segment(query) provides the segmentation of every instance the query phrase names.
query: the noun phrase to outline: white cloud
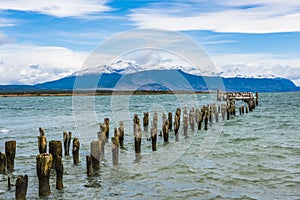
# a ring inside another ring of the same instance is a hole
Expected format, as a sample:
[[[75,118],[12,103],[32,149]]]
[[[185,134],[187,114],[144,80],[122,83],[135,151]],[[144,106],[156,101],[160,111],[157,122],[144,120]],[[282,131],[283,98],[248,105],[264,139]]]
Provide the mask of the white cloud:
[[[292,0],[280,1],[262,0],[244,1],[222,0],[213,0],[203,8],[202,7],[203,0],[198,0],[188,6],[180,3],[172,4],[172,6],[163,6],[160,4],[153,4],[152,7],[133,9],[131,14],[129,16],[132,21],[134,21],[135,25],[141,28],[158,28],[181,31],[186,30],[209,30],[217,32],[259,33],[288,32],[296,32],[300,31],[299,20],[300,22],[300,2]]]
[[[75,52],[69,49],[61,47],[42,47],[30,45],[20,44],[5,44],[0,47],[0,84],[7,84],[20,83],[31,84],[43,82],[58,79],[71,74],[75,71],[79,70],[85,59],[88,53],[82,52]]]
[[[57,17],[85,17],[89,15],[101,12],[109,11],[110,9],[107,5],[106,7],[107,0],[74,0],[70,1],[56,0],[1,0],[0,6],[0,10],[11,10],[26,11],[30,11],[50,15]]]
[[[2,33],[0,33],[0,46],[4,44],[11,43],[14,41],[12,38],[10,38],[6,35]]]
[[[234,54],[212,55],[211,57],[215,63],[219,74],[226,77],[234,77],[238,75],[246,77],[273,77],[271,76],[287,78],[293,81],[296,85],[300,85],[300,58],[296,58],[285,56],[258,53],[256,54]]]

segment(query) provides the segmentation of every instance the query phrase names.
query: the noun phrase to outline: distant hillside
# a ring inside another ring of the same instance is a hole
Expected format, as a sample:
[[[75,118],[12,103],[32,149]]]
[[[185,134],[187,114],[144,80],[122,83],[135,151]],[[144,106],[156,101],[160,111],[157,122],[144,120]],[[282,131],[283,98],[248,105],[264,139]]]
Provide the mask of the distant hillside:
[[[222,80],[226,91],[278,92],[283,92],[300,91],[300,88],[296,86],[292,81],[282,78],[226,78],[215,76],[215,77],[192,75],[179,70],[149,70],[147,71],[137,72],[129,74],[120,74],[115,72],[111,73],[103,73],[99,81],[100,74],[92,74],[76,75],[70,76],[57,80],[34,85],[33,86],[23,85],[10,85],[0,86],[0,93],[11,93],[15,92],[19,93],[35,91],[35,92],[52,91],[72,91],[75,83],[77,89],[81,89],[85,90],[92,89],[109,90],[145,90],[154,91],[179,90],[183,91],[187,90],[202,91],[215,90],[218,88],[222,88]]]

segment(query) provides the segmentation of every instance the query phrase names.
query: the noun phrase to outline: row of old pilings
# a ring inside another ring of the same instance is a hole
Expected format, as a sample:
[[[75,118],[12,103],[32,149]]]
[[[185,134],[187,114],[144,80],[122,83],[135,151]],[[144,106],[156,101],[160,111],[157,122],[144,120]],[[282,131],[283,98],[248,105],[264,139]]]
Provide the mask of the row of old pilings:
[[[49,143],[49,151],[47,154],[47,139],[43,128],[39,128],[40,135],[38,137],[38,147],[39,155],[36,156],[36,171],[38,179],[38,190],[39,196],[48,196],[51,192],[49,180],[50,180],[50,172],[52,168],[56,174],[56,189],[61,190],[63,189],[63,175],[64,171],[62,155],[62,142],[58,140],[51,140]],[[6,172],[13,172],[14,168],[14,161],[16,153],[16,141],[5,141],[5,154],[0,152],[0,174],[6,174]],[[16,180],[15,189],[15,198],[19,200],[26,199],[27,190],[28,186],[28,177],[26,174],[23,176],[19,176]],[[78,138],[74,138],[72,151],[73,157],[73,162],[76,166],[79,162],[79,154],[80,144]],[[63,136],[64,148],[65,156],[69,156],[69,150],[71,145],[72,133],[63,132]],[[12,185],[10,178],[8,175],[8,190],[10,190]]]
[[[157,151],[157,137],[160,136],[165,144],[169,143],[170,135],[170,131],[174,131],[175,137],[175,141],[179,142],[179,130],[181,122],[181,113],[182,115],[183,134],[184,138],[188,138],[188,131],[189,127],[193,132],[195,129],[200,130],[206,130],[215,123],[219,123],[219,116],[222,116],[223,121],[229,120],[236,115],[236,103],[234,99],[227,99],[226,103],[218,104],[203,105],[201,108],[196,108],[192,107],[189,111],[185,105],[182,113],[180,108],[177,108],[174,115],[174,123],[172,117],[174,113],[170,112],[168,114],[162,113],[162,124],[161,131],[158,131],[158,112],[154,112],[152,121],[150,118],[148,112],[144,112],[143,120],[142,124],[138,115],[134,113],[133,122],[133,134],[134,142],[135,160],[138,161],[141,159],[142,141],[143,136],[142,125],[143,125],[144,132],[148,132],[150,126],[150,133],[151,137],[147,137],[147,141],[151,140],[152,151]],[[99,170],[99,162],[103,158],[104,152],[104,146],[109,135],[109,119],[105,118],[103,124],[100,124],[100,132],[98,132],[98,141],[92,141],[91,146],[91,155],[87,157],[87,175],[92,176],[92,170]],[[119,128],[114,128],[114,135],[111,139],[112,155],[112,161],[113,165],[119,165],[119,148],[124,149],[124,124],[121,120],[119,123]],[[243,109],[245,108],[247,113],[249,107],[249,112],[251,107],[242,105],[239,108],[240,113],[244,113]],[[92,165],[95,162],[96,166]],[[96,159],[98,161],[92,161]]]

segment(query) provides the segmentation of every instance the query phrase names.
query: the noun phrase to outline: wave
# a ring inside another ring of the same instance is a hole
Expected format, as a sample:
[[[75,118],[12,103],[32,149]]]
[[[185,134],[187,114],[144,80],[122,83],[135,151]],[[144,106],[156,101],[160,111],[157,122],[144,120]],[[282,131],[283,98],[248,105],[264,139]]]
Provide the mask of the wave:
[[[0,133],[7,133],[11,130],[9,130],[5,128],[0,128]]]

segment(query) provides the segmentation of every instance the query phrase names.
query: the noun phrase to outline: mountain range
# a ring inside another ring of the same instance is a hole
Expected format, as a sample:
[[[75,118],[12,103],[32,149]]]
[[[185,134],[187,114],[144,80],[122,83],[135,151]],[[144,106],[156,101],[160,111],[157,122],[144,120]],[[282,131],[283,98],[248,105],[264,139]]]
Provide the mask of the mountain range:
[[[123,66],[123,68],[116,69],[109,66],[101,67],[102,71],[93,70],[89,70],[78,72],[66,77],[56,80],[33,85],[0,85],[0,93],[18,93],[62,91],[83,90],[111,90],[126,91],[130,90],[165,91],[169,90],[174,91],[197,91],[202,92],[211,91],[215,91],[220,88],[221,90],[230,91],[269,92],[285,92],[300,91],[300,88],[295,85],[292,81],[284,78],[258,78],[236,77],[226,78],[219,76],[203,76],[187,73],[181,69],[164,69],[144,70],[140,71],[137,66],[131,63],[131,66]]]

